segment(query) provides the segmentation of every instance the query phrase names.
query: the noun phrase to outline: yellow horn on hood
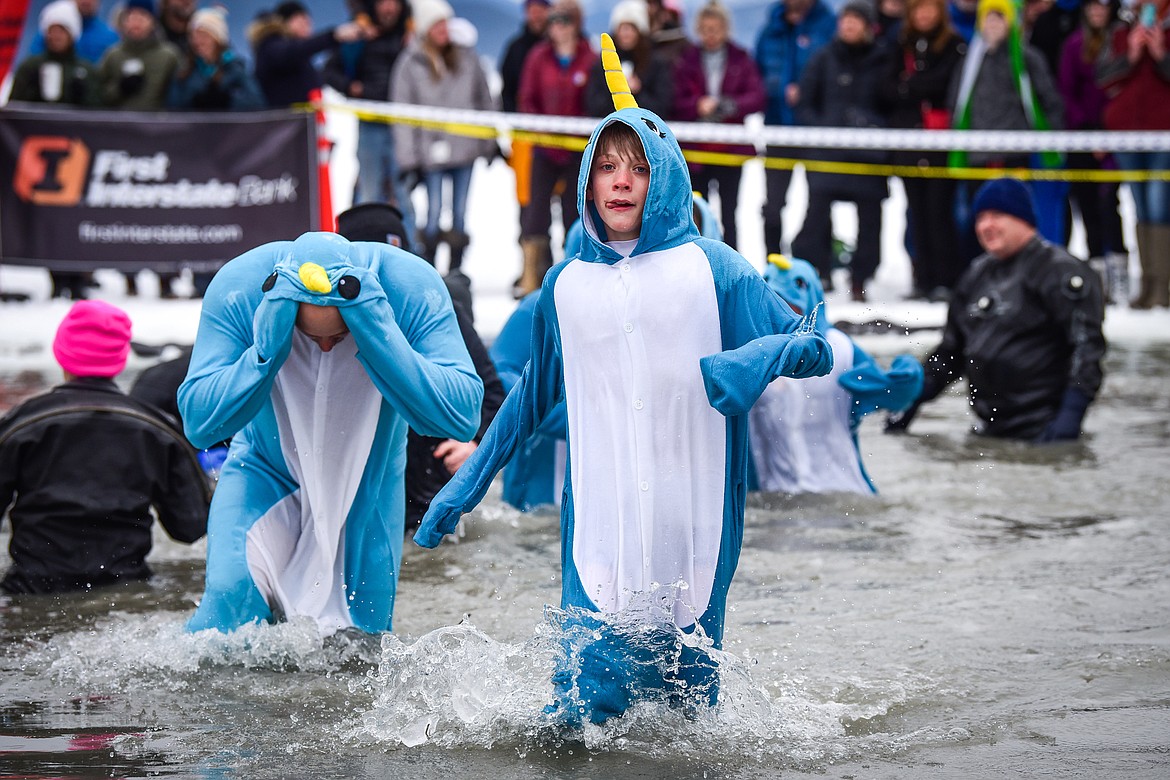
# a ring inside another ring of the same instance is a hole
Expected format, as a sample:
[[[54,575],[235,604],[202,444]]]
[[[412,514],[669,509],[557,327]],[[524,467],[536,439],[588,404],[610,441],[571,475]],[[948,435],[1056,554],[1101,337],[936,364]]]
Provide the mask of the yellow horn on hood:
[[[332,291],[332,285],[325,269],[318,264],[311,262],[306,262],[300,266],[298,275],[305,288],[312,292],[324,294]]]
[[[607,33],[601,33],[601,58],[607,84],[616,110],[638,107],[635,98],[632,94],[611,36]]]

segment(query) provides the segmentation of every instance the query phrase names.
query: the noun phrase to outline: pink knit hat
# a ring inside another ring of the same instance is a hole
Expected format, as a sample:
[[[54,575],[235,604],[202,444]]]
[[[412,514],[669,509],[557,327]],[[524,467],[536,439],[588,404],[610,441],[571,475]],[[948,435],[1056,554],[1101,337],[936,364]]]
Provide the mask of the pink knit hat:
[[[75,303],[60,324],[53,343],[54,356],[64,371],[78,377],[113,377],[124,369],[130,351],[131,321],[127,313],[112,305],[98,300],[83,300]]]

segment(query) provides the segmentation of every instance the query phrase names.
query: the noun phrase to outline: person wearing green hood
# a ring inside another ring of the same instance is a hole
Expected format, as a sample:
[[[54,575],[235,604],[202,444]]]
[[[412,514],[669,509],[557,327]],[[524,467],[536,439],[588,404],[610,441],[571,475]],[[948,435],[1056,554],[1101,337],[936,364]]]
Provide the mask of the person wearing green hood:
[[[959,130],[1053,130],[1063,128],[1063,103],[1051,73],[1042,55],[1024,42],[1020,6],[1016,0],[980,0],[977,13],[976,30],[962,64],[956,71],[951,83],[949,104],[954,106],[953,127]],[[1024,152],[970,152],[956,151],[951,153],[949,163],[952,168],[1028,168],[1032,167],[1057,168],[1063,164],[1060,155],[1046,152],[1035,156]],[[1038,231],[1049,241],[1063,243],[1064,200],[1067,184],[1038,182],[1031,188],[1037,204]],[[970,201],[977,187],[969,184],[959,192],[960,246],[965,266],[980,252],[974,231],[974,215],[970,210]]]

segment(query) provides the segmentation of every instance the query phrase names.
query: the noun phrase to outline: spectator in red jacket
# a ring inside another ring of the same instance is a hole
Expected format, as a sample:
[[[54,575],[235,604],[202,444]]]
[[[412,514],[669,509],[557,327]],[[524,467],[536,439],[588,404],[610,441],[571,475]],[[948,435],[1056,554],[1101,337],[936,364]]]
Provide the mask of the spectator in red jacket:
[[[710,0],[696,15],[696,29],[700,44],[688,47],[682,54],[675,73],[676,89],[673,118],[686,121],[741,124],[747,115],[764,110],[766,96],[758,69],[752,57],[741,47],[730,41],[730,17],[726,8],[717,0]],[[724,241],[734,248],[737,242],[736,213],[741,175],[740,165],[691,164],[692,185],[710,201],[712,184],[718,195]],[[733,147],[699,144],[691,148],[737,154],[753,155],[755,150],[751,146]]]
[[[525,113],[566,116],[586,116],[585,91],[596,55],[582,35],[582,13],[576,0],[558,0],[549,13],[548,41],[538,44],[527,57],[522,73],[518,101],[520,112]],[[521,297],[538,288],[552,260],[549,233],[552,217],[551,200],[558,189],[562,223],[566,232],[577,218],[577,178],[581,160],[581,153],[559,148],[537,146],[534,151],[531,172],[530,203],[521,216],[521,244],[524,262],[518,293]]]

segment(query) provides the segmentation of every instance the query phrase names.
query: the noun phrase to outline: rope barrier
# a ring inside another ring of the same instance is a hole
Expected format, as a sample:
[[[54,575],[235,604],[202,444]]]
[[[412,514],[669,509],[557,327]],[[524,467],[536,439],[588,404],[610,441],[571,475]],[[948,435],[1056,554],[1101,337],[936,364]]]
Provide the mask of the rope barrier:
[[[1085,131],[987,131],[915,130],[880,128],[821,128],[764,126],[753,129],[741,125],[671,122],[671,129],[680,143],[709,143],[818,149],[856,149],[897,151],[1040,152],[1146,152],[1170,150],[1170,131],[1132,132]],[[598,120],[594,118],[512,114],[494,111],[454,110],[397,103],[347,99],[327,99],[322,104],[325,109],[352,114],[362,121],[402,124],[476,138],[522,140],[539,146],[581,151]],[[701,150],[683,148],[684,158],[695,164],[737,167],[757,159],[767,168],[789,170],[802,165],[808,172],[964,180],[988,180],[1008,175],[1034,181],[1113,182],[1170,181],[1170,170],[1108,170],[926,166],[816,160],[798,156],[782,157]]]

